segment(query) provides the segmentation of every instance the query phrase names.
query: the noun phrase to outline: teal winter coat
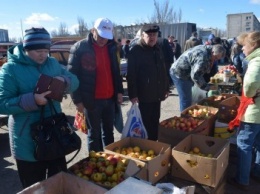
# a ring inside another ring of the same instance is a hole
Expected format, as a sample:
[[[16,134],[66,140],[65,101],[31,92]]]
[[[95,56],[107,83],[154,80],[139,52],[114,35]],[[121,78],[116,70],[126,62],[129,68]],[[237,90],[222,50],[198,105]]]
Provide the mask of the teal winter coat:
[[[35,103],[33,92],[40,74],[45,74],[53,77],[60,76],[66,80],[67,84],[67,91],[72,92],[77,89],[79,83],[77,77],[62,67],[55,58],[48,57],[44,64],[38,64],[30,58],[24,53],[22,45],[18,45],[9,49],[8,54],[8,62],[3,65],[0,71],[0,114],[9,115],[8,126],[10,142],[11,152],[16,159],[28,161],[36,161],[33,155],[35,147],[34,143],[31,137],[31,132],[30,125],[40,119],[40,112],[41,108]],[[54,101],[54,105],[58,112],[61,112],[60,102]],[[50,116],[50,110],[48,106],[46,106],[44,116]]]

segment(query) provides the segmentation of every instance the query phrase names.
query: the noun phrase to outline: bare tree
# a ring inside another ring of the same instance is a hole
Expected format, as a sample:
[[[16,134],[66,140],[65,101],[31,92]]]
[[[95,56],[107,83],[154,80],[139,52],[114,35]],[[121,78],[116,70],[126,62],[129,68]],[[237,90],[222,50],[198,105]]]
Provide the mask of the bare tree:
[[[149,23],[168,24],[171,24],[175,22],[180,22],[181,20],[181,13],[182,15],[181,9],[177,15],[176,11],[175,13],[173,7],[170,6],[170,0],[165,0],[165,1],[161,6],[160,3],[155,0],[154,1],[154,7],[155,9],[153,15],[148,19],[149,21]]]
[[[83,37],[84,36],[86,36],[88,32],[88,28],[87,23],[85,23],[84,19],[80,17],[77,18],[78,22],[78,30],[75,30],[76,34]]]
[[[69,36],[70,35],[68,31],[67,25],[65,23],[61,22],[58,30],[58,36]]]
[[[58,35],[57,30],[53,30],[52,32],[51,30],[51,36],[53,37],[57,37]]]

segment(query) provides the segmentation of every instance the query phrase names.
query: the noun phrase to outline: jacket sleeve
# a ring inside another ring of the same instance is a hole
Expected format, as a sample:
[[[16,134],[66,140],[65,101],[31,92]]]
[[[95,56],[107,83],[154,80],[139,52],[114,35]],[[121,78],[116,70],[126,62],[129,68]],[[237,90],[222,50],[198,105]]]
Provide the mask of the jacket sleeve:
[[[209,90],[209,87],[204,78],[203,75],[209,71],[210,71],[210,67],[208,59],[203,57],[204,56],[198,56],[197,55],[196,60],[194,60],[193,66],[191,68],[191,78],[193,81],[200,89],[205,90]]]
[[[38,107],[34,99],[33,92],[29,92],[24,94],[19,94],[19,90],[17,86],[17,81],[15,77],[13,76],[12,69],[9,65],[4,65],[1,70],[0,73],[0,114],[7,114],[5,115],[24,113],[30,111],[38,110]]]
[[[81,70],[81,66],[80,57],[77,52],[80,44],[76,43],[71,47],[70,52],[70,53],[68,61],[68,71],[74,75],[76,75],[79,80],[79,75]],[[80,89],[79,87],[71,93],[71,97],[75,105],[76,104],[81,103],[82,101],[80,93]]]
[[[127,85],[129,98],[132,99],[137,97],[137,80],[138,72],[137,63],[137,59],[135,55],[135,50],[134,48],[129,51],[128,59],[127,74]]]
[[[259,89],[260,89],[259,85],[260,87],[260,59],[259,57],[257,62],[255,59],[254,59],[250,61],[245,75],[244,77],[243,88],[245,96],[250,98],[255,96]]]
[[[79,85],[79,81],[76,75],[75,75],[67,70],[63,68],[62,69],[62,78],[63,76],[66,81],[67,86],[66,91],[68,93],[74,92],[78,87]]]

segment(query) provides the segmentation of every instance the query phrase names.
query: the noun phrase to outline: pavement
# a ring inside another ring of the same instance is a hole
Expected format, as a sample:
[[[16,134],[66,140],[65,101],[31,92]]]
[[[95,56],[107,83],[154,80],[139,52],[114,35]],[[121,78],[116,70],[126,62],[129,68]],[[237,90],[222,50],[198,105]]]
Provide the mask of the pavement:
[[[8,131],[5,125],[0,128],[0,189],[0,193],[12,194],[21,191],[22,189],[19,179],[15,162],[10,152],[9,144]],[[255,182],[251,180],[250,190],[247,192],[242,191],[226,183],[226,178],[233,176],[235,171],[236,156],[234,148],[230,156],[230,164],[227,170],[226,175],[221,182],[216,188],[212,188],[194,183],[177,179],[172,177],[168,176],[161,180],[161,182],[171,182],[178,187],[182,187],[191,185],[195,185],[196,189],[195,193],[202,194],[214,193],[217,194],[241,194],[245,193],[256,194],[260,194],[260,184]],[[176,89],[172,89],[172,93],[170,95],[166,100],[162,102],[161,112],[161,116],[160,120],[164,120],[170,117],[176,116],[180,116],[179,102],[178,95]],[[68,168],[69,167],[80,160],[88,156],[87,145],[87,136],[81,132],[77,132],[82,140],[82,148],[79,153],[73,161],[68,164]],[[62,108],[64,112],[68,115],[71,121],[73,121],[75,113],[75,107],[69,96],[68,98],[63,100],[62,104]],[[122,105],[122,110],[124,122],[126,122],[127,112],[130,108],[131,104],[126,93],[124,97],[124,101]],[[114,133],[115,141],[119,141],[122,135],[115,130]],[[68,154],[67,159],[70,159],[73,155],[73,153],[69,155]],[[126,91],[126,82],[124,82],[124,87]]]

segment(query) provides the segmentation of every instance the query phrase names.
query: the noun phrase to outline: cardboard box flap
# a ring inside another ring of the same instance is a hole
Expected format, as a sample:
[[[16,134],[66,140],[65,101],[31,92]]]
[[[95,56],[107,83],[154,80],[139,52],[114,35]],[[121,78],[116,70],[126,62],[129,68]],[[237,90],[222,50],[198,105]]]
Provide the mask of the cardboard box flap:
[[[44,193],[51,194],[72,194],[70,193],[77,194],[93,194],[91,193],[100,194],[104,194],[107,190],[95,184],[78,177],[69,174],[67,173],[61,172],[41,182],[39,182],[27,188],[20,192],[18,193],[21,194]]]
[[[127,178],[132,176],[133,177],[137,175],[142,169],[143,168],[144,168],[146,164],[144,162],[133,160],[129,160],[129,162],[126,170],[125,173],[124,177]]]

